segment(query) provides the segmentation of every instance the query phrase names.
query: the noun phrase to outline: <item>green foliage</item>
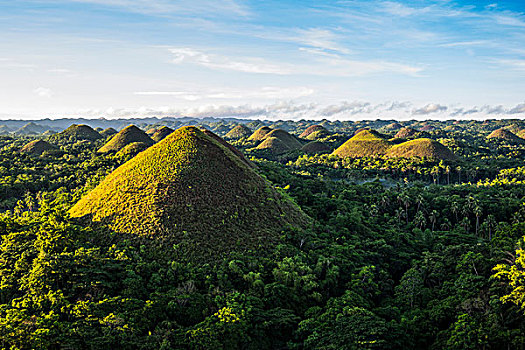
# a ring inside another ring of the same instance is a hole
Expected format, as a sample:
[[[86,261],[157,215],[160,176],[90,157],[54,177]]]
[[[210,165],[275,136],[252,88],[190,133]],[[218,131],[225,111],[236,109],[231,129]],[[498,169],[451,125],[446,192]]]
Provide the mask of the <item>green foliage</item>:
[[[98,152],[103,153],[122,150],[123,148],[132,143],[142,143],[146,145],[146,146],[150,146],[154,144],[154,141],[146,133],[135,126],[131,125],[122,130],[111,138],[105,145],[98,150]]]

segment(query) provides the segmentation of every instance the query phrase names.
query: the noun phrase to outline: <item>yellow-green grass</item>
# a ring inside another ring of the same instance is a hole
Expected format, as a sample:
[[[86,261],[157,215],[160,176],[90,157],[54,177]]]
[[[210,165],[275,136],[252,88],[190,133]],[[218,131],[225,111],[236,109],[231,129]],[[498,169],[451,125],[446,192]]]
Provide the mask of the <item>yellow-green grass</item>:
[[[302,151],[308,154],[317,154],[328,153],[332,150],[329,146],[322,142],[318,141],[313,141],[308,143],[301,148]]]
[[[162,126],[155,131],[151,137],[155,142],[159,142],[165,138],[173,132],[174,130],[166,126]]]
[[[237,140],[243,138],[248,137],[252,134],[252,130],[245,125],[243,124],[239,124],[230,130],[225,136],[226,140],[227,139]]]
[[[149,146],[142,142],[134,142],[127,145],[116,153],[116,156],[119,157],[135,156],[137,154],[143,151],[149,147]]]
[[[113,172],[69,211],[73,217],[90,216],[93,221],[105,223],[116,232],[141,236],[153,236],[176,245],[184,251],[185,258],[194,261],[209,261],[226,256],[230,252],[268,248],[279,241],[280,230],[287,224],[304,228],[309,222],[309,218],[290,200],[284,197],[228,147],[221,142],[196,127],[183,127],[174,132],[162,141],[139,154]]]
[[[330,132],[325,128],[321,125],[311,125],[313,126],[309,126],[306,130],[301,133],[299,137],[304,139],[311,140],[317,140],[323,138],[324,138],[330,135]]]
[[[256,149],[261,150],[266,150],[272,153],[273,154],[278,155],[286,153],[292,151],[293,149],[291,148],[284,142],[280,139],[276,137],[268,137],[270,138],[265,138],[264,141],[259,144],[256,148]]]
[[[154,144],[154,141],[143,131],[134,125],[130,125],[122,130],[111,138],[107,143],[98,150],[98,152],[103,153],[114,151],[118,151],[122,149],[126,146],[132,143],[139,142],[146,144],[144,145],[150,146]]]
[[[333,152],[333,154],[343,158],[348,157],[356,158],[365,157],[377,157],[385,154],[386,152],[392,145],[389,141],[385,139],[378,133],[372,130],[363,130],[351,138]]]
[[[57,147],[43,140],[34,140],[25,145],[19,152],[32,154],[35,155],[40,155],[45,152],[48,151],[56,150],[58,148]]]
[[[273,130],[271,128],[267,126],[263,126],[256,130],[248,139],[248,140],[255,141],[259,141],[263,140],[266,135]]]
[[[422,158],[426,158],[444,160],[454,160],[457,158],[451,150],[437,141],[426,138],[421,138],[412,140],[393,146],[386,152],[385,156],[393,158],[411,158],[415,157]]]
[[[515,143],[523,143],[523,139],[513,133],[509,130],[502,128],[495,130],[488,135],[487,138],[490,139],[499,139],[504,140]]]
[[[302,143],[293,135],[282,129],[275,129],[270,132],[266,134],[263,140],[270,138],[277,138],[283,142],[287,147],[293,150],[294,149],[298,149],[302,147]]]

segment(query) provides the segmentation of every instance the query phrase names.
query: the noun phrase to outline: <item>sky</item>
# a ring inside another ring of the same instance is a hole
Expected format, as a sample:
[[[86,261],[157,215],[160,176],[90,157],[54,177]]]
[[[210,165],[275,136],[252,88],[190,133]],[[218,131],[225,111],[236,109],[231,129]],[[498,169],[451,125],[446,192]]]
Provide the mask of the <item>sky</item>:
[[[344,0],[336,1],[162,0],[0,0],[0,119],[58,118],[79,116],[95,118],[145,117],[149,116],[236,117],[272,119],[457,119],[524,118],[525,111],[525,1],[376,1]]]

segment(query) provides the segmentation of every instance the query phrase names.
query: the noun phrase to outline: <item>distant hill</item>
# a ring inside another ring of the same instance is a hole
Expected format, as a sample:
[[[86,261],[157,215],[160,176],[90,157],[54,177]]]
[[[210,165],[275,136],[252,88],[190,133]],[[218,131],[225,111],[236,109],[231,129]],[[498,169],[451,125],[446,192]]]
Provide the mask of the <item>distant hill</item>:
[[[46,151],[50,151],[57,150],[57,147],[43,140],[34,140],[25,145],[20,151],[22,153],[29,153],[35,155],[40,155]]]
[[[123,129],[118,133],[113,136],[107,143],[98,150],[98,152],[103,153],[114,151],[118,151],[122,149],[129,144],[138,142],[150,146],[154,144],[154,141],[143,131],[134,125],[130,125]]]
[[[107,138],[114,135],[118,133],[115,129],[110,127],[110,128],[103,129],[103,130],[99,132],[103,137]]]
[[[427,138],[431,135],[424,131],[419,131],[410,127],[405,127],[403,128],[402,128],[396,133],[395,138],[409,139],[412,138]]]
[[[299,137],[304,139],[311,140],[317,140],[329,136],[331,133],[325,128],[321,125],[317,124],[315,125],[309,126],[306,130],[301,133]]]
[[[385,155],[387,157],[398,158],[407,158],[418,157],[422,158],[424,157],[434,159],[449,160],[453,160],[457,158],[448,148],[437,141],[426,138],[422,138],[405,142],[394,146],[387,151]]]
[[[248,139],[249,140],[255,141],[259,141],[263,140],[266,135],[267,134],[271,132],[272,130],[270,127],[264,126],[256,130]]]
[[[266,250],[279,242],[282,227],[286,225],[305,227],[309,222],[308,217],[293,203],[277,191],[225,145],[196,127],[182,127],[157,144],[140,153],[110,174],[101,183],[69,211],[74,218],[88,215],[94,222],[102,222],[118,233],[151,237],[161,242],[172,253],[174,243],[185,261],[216,261],[234,252],[243,252],[247,250]]]
[[[237,140],[243,138],[248,137],[252,134],[252,130],[250,128],[243,124],[239,124],[233,128],[225,135],[225,139],[230,139]]]
[[[308,143],[301,148],[302,151],[308,154],[316,154],[329,153],[332,149],[327,145],[326,144],[319,141],[313,141]]]
[[[41,134],[48,130],[49,128],[50,127],[40,125],[33,122],[31,122],[26,124],[17,130],[16,129],[15,134],[20,135],[32,135]]]
[[[513,133],[509,130],[502,128],[495,130],[487,136],[487,139],[496,139],[505,140],[512,143],[523,143],[524,141],[523,139]]]
[[[84,140],[91,141],[95,141],[104,137],[88,125],[82,125],[74,124],[69,127],[63,131],[57,134],[53,135],[49,137],[50,142],[59,144],[64,143],[73,143]]]
[[[374,130],[363,130],[351,138],[333,152],[333,154],[342,157],[351,157],[355,158],[364,157],[372,157],[384,155],[391,145],[387,140]]]
[[[172,133],[174,130],[166,126],[162,126],[155,131],[151,137],[155,142],[159,142]]]

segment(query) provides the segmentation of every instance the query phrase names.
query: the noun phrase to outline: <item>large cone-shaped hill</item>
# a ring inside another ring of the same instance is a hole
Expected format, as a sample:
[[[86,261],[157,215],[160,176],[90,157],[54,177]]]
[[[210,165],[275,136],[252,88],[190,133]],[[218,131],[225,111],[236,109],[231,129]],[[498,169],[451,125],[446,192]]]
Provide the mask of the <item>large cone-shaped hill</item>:
[[[457,158],[452,151],[451,151],[445,146],[437,141],[426,138],[422,138],[405,142],[394,146],[387,151],[385,155],[386,157],[401,158],[424,157],[433,159],[450,160],[454,160]]]
[[[174,130],[166,126],[162,126],[155,131],[151,137],[155,142],[159,142],[165,138],[173,132]]]
[[[252,133],[251,129],[247,127],[247,126],[243,124],[239,124],[230,130],[225,136],[226,139],[230,139],[237,140],[242,138],[249,137]]]
[[[86,140],[91,141],[95,141],[99,139],[103,138],[103,136],[88,125],[78,124],[74,124],[59,133],[51,136],[49,140],[52,142],[60,143],[69,142],[74,142]]]
[[[107,143],[98,150],[98,152],[104,153],[112,151],[118,151],[122,149],[126,146],[132,143],[138,142],[143,143],[148,146],[154,145],[154,141],[143,131],[134,125],[130,125],[122,130],[111,138]]]
[[[29,122],[31,123],[26,124],[20,128],[15,132],[15,134],[22,135],[31,135],[44,133],[45,131],[49,129],[49,127],[47,127],[37,124],[33,122]]]
[[[371,157],[384,155],[391,146],[391,144],[378,133],[372,130],[363,130],[351,138],[333,152],[332,154],[342,157],[351,157],[355,158],[362,157]]]
[[[260,141],[264,139],[266,135],[272,131],[272,129],[271,128],[267,126],[263,126],[256,130],[248,139],[249,140],[256,141]]]
[[[395,138],[401,138],[405,139],[416,138],[426,138],[431,135],[424,131],[419,131],[410,127],[405,127],[403,128],[402,128],[396,133]]]
[[[523,143],[523,139],[519,137],[510,131],[506,129],[501,128],[494,131],[486,137],[489,139],[499,139],[508,141],[514,143]]]
[[[325,128],[321,125],[310,125],[306,130],[301,133],[299,137],[304,139],[311,140],[317,140],[323,138],[324,138],[330,135],[330,132]]]
[[[278,241],[281,228],[288,224],[303,228],[309,223],[308,218],[295,204],[275,190],[260,176],[225,145],[196,127],[183,127],[174,132],[164,140],[142,152],[118,168],[70,210],[72,217],[81,217],[90,213],[92,220],[106,223],[116,232],[160,237],[184,248],[186,258],[195,261],[214,260],[231,252],[265,248]]]
[[[101,135],[107,138],[114,135],[118,133],[114,128],[110,127],[107,128],[99,132]]]
[[[305,145],[301,148],[302,151],[308,154],[316,154],[329,153],[332,149],[327,145],[319,141],[312,141]]]
[[[255,148],[261,150],[266,150],[276,155],[282,154],[291,151],[299,149],[303,146],[301,143],[296,137],[281,129],[275,129],[265,135],[262,142]]]
[[[19,151],[23,153],[27,153],[35,155],[40,155],[46,151],[50,151],[57,150],[57,147],[43,140],[35,140],[31,142],[30,142],[23,147],[23,148]]]

